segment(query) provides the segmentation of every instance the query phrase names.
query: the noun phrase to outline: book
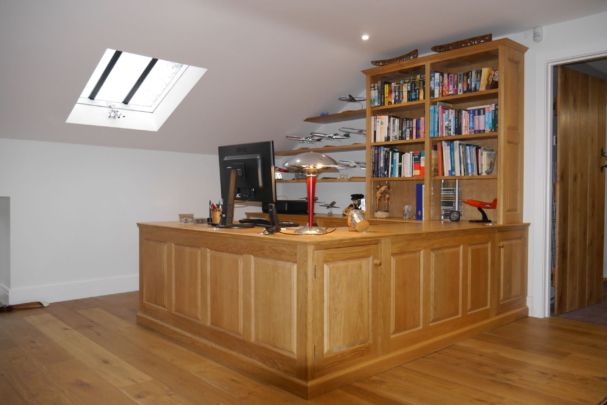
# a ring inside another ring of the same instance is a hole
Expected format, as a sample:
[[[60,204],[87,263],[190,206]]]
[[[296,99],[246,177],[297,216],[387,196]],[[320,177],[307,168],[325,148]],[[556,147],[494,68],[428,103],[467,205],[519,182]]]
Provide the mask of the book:
[[[417,183],[416,186],[416,204],[415,219],[418,220],[423,220],[423,213],[424,191],[424,184],[422,183]]]

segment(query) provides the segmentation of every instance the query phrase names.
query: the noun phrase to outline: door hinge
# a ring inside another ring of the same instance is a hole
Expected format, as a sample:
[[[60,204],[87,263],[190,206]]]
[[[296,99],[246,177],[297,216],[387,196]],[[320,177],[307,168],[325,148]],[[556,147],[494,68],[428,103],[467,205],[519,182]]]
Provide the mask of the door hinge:
[[[316,355],[316,345],[314,345],[313,356],[315,359]]]
[[[316,269],[316,265],[314,265],[314,278],[318,277],[317,276]]]

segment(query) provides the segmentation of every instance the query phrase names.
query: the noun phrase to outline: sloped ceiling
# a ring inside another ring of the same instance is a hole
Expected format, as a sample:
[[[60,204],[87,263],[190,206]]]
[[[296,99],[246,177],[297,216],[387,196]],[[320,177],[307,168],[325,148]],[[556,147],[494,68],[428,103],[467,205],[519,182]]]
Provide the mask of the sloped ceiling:
[[[0,0],[0,137],[8,138],[198,153],[216,153],[218,145],[274,139],[278,150],[292,144],[284,139],[286,134],[303,135],[315,129],[313,124],[303,123],[303,118],[317,115],[322,111],[336,112],[343,108],[338,96],[364,93],[364,77],[360,71],[372,67],[369,61],[397,56],[416,48],[423,54],[429,52],[430,46],[481,34],[493,33],[494,37],[607,11],[607,1],[601,0],[374,0],[114,0],[92,1],[70,0]],[[106,47],[208,68],[207,73],[158,132],[137,131],[67,124],[65,120]],[[360,39],[364,32],[372,36],[366,43]]]

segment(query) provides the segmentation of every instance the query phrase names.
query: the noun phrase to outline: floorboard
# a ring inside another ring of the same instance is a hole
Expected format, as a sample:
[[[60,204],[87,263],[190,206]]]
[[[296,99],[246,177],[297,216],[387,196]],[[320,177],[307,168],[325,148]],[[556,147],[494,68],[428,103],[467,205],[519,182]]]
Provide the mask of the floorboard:
[[[482,334],[437,352],[314,399],[306,401],[266,383],[245,376],[175,342],[136,324],[137,293],[126,293],[51,304],[48,308],[0,314],[0,401],[1,405],[48,404],[94,405],[99,404],[182,405],[215,404],[371,405],[450,405],[465,404],[524,405],[547,404],[553,405],[598,404],[607,394],[607,326],[592,324],[561,318],[526,318]]]

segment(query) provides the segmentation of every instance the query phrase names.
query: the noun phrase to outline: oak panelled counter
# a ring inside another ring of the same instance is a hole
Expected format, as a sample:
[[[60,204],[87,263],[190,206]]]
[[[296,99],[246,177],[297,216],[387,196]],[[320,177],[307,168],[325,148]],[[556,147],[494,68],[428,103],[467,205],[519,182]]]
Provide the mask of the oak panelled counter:
[[[211,358],[305,398],[317,396],[527,315],[527,224],[487,226],[465,222],[425,222],[375,225],[365,233],[350,232],[344,227],[324,236],[260,235],[260,229],[220,230],[207,225],[187,225],[171,222],[138,224],[140,231],[140,280],[139,323],[205,353]]]

